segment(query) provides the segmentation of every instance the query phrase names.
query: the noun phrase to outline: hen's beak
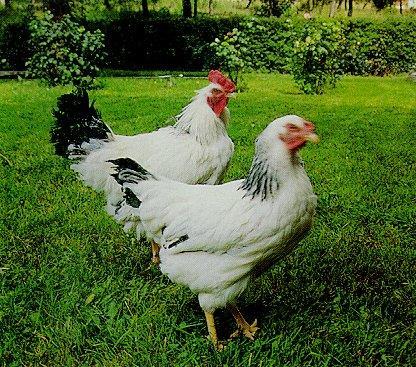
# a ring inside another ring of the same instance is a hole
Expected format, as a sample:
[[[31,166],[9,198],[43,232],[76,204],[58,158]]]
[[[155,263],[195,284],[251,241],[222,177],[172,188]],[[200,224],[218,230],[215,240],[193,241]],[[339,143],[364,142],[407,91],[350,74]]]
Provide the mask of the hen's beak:
[[[315,128],[315,126],[312,122],[308,121],[304,121],[304,137],[305,141],[310,141],[313,143],[318,143],[320,140],[318,135],[314,132]]]
[[[305,140],[309,141],[313,143],[318,143],[320,140],[319,136],[315,133],[313,132],[309,132],[305,134]]]

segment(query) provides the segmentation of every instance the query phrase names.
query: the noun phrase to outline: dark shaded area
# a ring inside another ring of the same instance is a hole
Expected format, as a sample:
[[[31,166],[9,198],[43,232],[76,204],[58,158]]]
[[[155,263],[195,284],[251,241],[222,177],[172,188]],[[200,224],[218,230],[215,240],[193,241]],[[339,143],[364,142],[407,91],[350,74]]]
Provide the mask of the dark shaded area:
[[[114,69],[134,69],[191,70],[198,70],[213,67],[210,63],[215,59],[214,54],[209,45],[217,36],[228,32],[239,24],[241,18],[218,19],[206,17],[190,18],[184,18],[175,15],[151,13],[149,17],[144,17],[136,13],[125,13],[115,20],[107,20],[84,23],[88,29],[101,29],[105,35],[105,41],[108,62],[107,67]]]

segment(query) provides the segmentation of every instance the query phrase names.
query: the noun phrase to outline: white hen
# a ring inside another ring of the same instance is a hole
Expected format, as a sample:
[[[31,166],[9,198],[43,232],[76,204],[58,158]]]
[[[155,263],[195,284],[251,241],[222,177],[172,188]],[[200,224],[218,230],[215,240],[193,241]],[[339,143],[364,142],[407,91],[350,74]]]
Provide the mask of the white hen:
[[[258,275],[283,256],[290,252],[310,229],[316,205],[316,197],[297,153],[307,140],[318,141],[312,124],[297,116],[289,115],[275,120],[263,131],[256,141],[256,153],[248,176],[244,179],[216,186],[190,185],[179,183],[151,174],[131,160],[123,159],[112,161],[116,168],[115,178],[125,189],[125,199],[117,213],[118,219],[132,220],[139,215],[148,237],[160,244],[161,270],[174,282],[185,285],[198,295],[200,306],[205,311],[209,332],[213,341],[217,346],[217,336],[212,313],[219,308],[228,307],[235,317],[238,327],[247,337],[252,338],[257,329],[256,322],[251,325],[247,323],[235,305],[236,299],[246,288],[251,278]]]

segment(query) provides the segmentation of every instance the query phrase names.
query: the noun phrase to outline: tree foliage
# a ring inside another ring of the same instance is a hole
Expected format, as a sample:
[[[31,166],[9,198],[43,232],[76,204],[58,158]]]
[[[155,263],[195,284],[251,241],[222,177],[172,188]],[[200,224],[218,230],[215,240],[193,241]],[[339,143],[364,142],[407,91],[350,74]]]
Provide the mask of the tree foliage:
[[[99,64],[103,61],[104,55],[104,36],[102,32],[98,30],[90,32],[76,22],[71,19],[69,15],[64,15],[59,21],[54,21],[51,13],[47,12],[43,18],[33,20],[30,24],[31,37],[30,41],[30,45],[33,51],[32,57],[26,63],[28,77],[39,78],[50,86],[72,84],[75,88],[90,89],[94,86],[94,82],[99,70]]]

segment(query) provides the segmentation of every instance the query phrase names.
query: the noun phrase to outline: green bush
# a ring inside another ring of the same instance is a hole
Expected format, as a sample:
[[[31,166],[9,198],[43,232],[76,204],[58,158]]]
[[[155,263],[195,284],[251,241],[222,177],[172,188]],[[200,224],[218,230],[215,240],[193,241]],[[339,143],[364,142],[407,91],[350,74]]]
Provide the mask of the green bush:
[[[291,69],[295,82],[304,93],[309,94],[322,94],[327,86],[335,86],[336,82],[342,74],[340,67],[339,49],[346,43],[340,22],[320,23],[316,23],[312,21],[306,24],[300,35],[299,40],[295,41],[294,45]]]
[[[416,38],[416,19],[411,17],[377,20],[345,20],[341,22],[334,20],[312,20],[272,19],[254,18],[241,22],[238,29],[244,42],[240,56],[247,69],[267,71],[289,72],[292,59],[298,57],[300,51],[298,47],[294,47],[296,41],[305,40],[309,32],[323,41],[323,49],[327,50],[335,40],[326,40],[330,35],[327,31],[323,32],[323,28],[337,27],[337,37],[342,37],[337,50],[331,54],[334,61],[343,74],[364,75],[384,75],[405,72],[413,69],[416,65],[416,48],[413,43]],[[320,50],[325,54],[322,49],[318,48],[313,51],[318,58]]]
[[[269,71],[276,71],[285,73],[289,71],[289,64],[292,52],[294,41],[296,37],[294,22],[290,19],[281,19],[277,20],[269,19],[267,21],[260,18],[253,18],[241,23],[240,28],[245,40],[245,46],[243,55],[243,59],[247,65],[251,70]]]
[[[369,20],[356,20],[344,23],[343,27],[347,42],[342,53],[342,68],[345,73],[356,75],[377,75],[381,76],[391,74],[395,74],[412,70],[416,65],[416,49],[415,45],[416,33],[416,18],[408,17],[410,18],[388,18],[381,21]]]
[[[30,24],[31,37],[30,41],[30,45],[33,51],[33,55],[26,63],[28,76],[40,79],[45,82],[50,86],[72,84],[75,88],[91,89],[99,70],[98,65],[103,61],[104,55],[103,33],[98,30],[90,32],[66,15],[59,21],[54,21],[51,13],[47,12],[43,18],[33,20]]]
[[[293,6],[294,2],[293,0],[261,0],[262,5],[261,6],[258,12],[262,15],[279,17],[286,13],[289,9]]]
[[[114,69],[135,70],[157,69],[162,70],[201,70],[219,66],[220,61],[211,45],[215,38],[221,39],[236,27],[248,41],[241,52],[241,57],[247,69],[288,73],[293,53],[294,42],[300,38],[304,28],[312,22],[296,18],[246,18],[242,17],[218,18],[205,16],[189,19],[163,12],[151,14],[150,18],[144,18],[138,13],[125,13],[117,14],[105,19],[88,21],[80,18],[79,23],[92,32],[98,29],[105,33],[105,48],[108,55],[107,67]],[[340,65],[343,73],[357,75],[382,75],[405,72],[415,67],[416,51],[414,44],[416,37],[416,18],[411,16],[384,18],[382,20],[356,19],[342,20],[341,25],[346,41],[338,53]],[[0,23],[0,60],[6,59],[10,68],[22,69],[29,56],[27,20],[13,18],[11,21],[6,15]],[[319,27],[323,20],[316,20],[311,23]],[[335,20],[329,19],[326,23],[331,24]]]

